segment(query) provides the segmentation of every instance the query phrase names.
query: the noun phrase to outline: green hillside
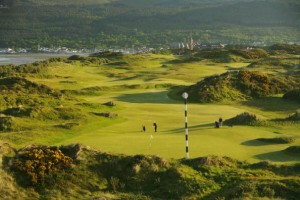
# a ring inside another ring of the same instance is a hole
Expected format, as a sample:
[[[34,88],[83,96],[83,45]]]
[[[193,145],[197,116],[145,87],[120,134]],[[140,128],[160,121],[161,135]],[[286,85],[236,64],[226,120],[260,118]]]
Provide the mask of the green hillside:
[[[257,0],[253,1],[245,1],[229,0],[225,1],[215,0],[211,1],[179,0],[174,1],[166,0],[162,1],[154,0],[149,1],[143,0],[120,0],[58,1],[15,0],[11,1],[2,0],[2,5],[8,5],[8,8],[0,8],[0,47],[35,47],[39,44],[43,46],[64,46],[82,48],[86,47],[91,48],[97,47],[99,48],[148,46],[153,47],[169,46],[172,42],[185,42],[187,37],[192,35],[196,41],[207,42],[240,43],[265,42],[270,44],[278,42],[299,42],[299,20],[300,6],[298,1],[276,1],[272,0],[264,1]]]
[[[102,52],[87,56],[74,55],[67,58],[52,58],[48,60],[19,66],[10,65],[0,66],[0,199],[130,199],[134,200],[165,199],[179,200],[190,199],[297,199],[299,195],[299,149],[300,143],[299,130],[300,126],[298,92],[299,86],[297,46],[277,45],[276,49],[271,48],[259,49],[231,49],[195,51],[164,51],[152,53],[126,54],[110,52]],[[184,101],[181,96],[183,88],[189,88],[188,109],[189,147],[189,159],[182,159],[186,154],[186,139],[184,125]],[[225,121],[220,127],[215,122],[221,118]],[[154,121],[159,125],[156,133],[153,126]]]
[[[288,116],[292,116],[299,107],[299,101],[288,101],[282,98],[282,94],[299,87],[299,77],[294,73],[299,69],[292,66],[299,61],[296,55],[288,54],[273,56],[271,50],[256,49],[252,50],[225,49],[225,50],[190,52],[179,55],[146,54],[128,55],[120,53],[104,52],[92,55],[88,57],[74,55],[66,59],[58,58],[36,63],[17,66],[10,65],[0,66],[0,88],[2,92],[0,96],[0,138],[18,147],[31,143],[55,145],[75,143],[79,142],[105,151],[132,155],[138,152],[144,154],[156,154],[169,158],[179,158],[183,155],[180,149],[182,127],[180,123],[182,119],[182,102],[181,93],[177,92],[183,88],[189,88],[189,102],[219,102],[217,103],[203,104],[195,103],[191,104],[191,133],[194,137],[195,145],[201,145],[205,149],[193,147],[193,156],[224,155],[243,160],[256,161],[263,159],[269,159],[275,162],[294,162],[299,159],[275,154],[267,154],[261,158],[256,156],[272,151],[279,151],[287,146],[278,146],[255,148],[242,144],[246,141],[261,138],[274,137],[274,132],[279,132],[285,136],[297,137],[299,125],[293,118],[285,120]],[[221,116],[226,120],[245,112],[254,113],[258,118],[263,120],[258,127],[248,125],[238,128],[224,128],[221,135],[213,129],[213,122]],[[149,141],[153,121],[159,121],[159,130],[162,131],[153,142]],[[207,146],[207,141],[213,142],[216,138],[222,142],[223,147]],[[142,125],[147,126],[147,134],[140,134]],[[279,61],[279,65],[271,66],[267,63],[275,63]],[[138,141],[133,147],[131,140]],[[247,151],[247,154],[240,154],[239,151]],[[295,140],[295,145],[299,144],[299,140]],[[277,123],[274,119],[282,119]],[[229,62],[228,58],[234,58]]]
[[[191,86],[185,90],[192,94],[192,98],[191,99],[197,102],[208,103],[212,102],[229,101],[237,101],[255,98],[265,97],[277,94],[281,94],[294,89],[300,88],[299,79],[291,77],[275,77],[277,76],[263,74],[257,71],[245,71],[241,71],[227,72],[221,75],[208,77],[203,80],[195,85]]]
[[[209,156],[192,159],[169,160],[156,156],[146,156],[142,155],[128,156],[100,152],[79,144],[59,147],[49,146],[37,146],[33,145],[17,150],[13,149],[9,144],[0,142],[0,158],[5,158],[0,169],[1,176],[0,181],[0,197],[4,199],[46,199],[50,197],[56,199],[130,199],[134,200],[165,199],[270,199],[284,199],[297,200],[300,194],[298,189],[300,185],[299,174],[299,164],[290,166],[278,166],[265,162],[251,164],[226,157]],[[287,149],[288,152],[293,152],[296,147]]]

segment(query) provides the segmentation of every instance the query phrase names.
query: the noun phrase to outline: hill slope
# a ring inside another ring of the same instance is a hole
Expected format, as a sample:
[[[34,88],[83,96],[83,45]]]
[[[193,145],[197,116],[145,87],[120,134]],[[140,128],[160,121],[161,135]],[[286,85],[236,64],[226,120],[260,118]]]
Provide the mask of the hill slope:
[[[191,95],[193,100],[199,102],[210,102],[231,101],[235,101],[263,97],[270,95],[284,93],[295,88],[299,88],[299,80],[295,78],[291,77],[282,77],[270,75],[263,74],[259,72],[255,71],[235,71],[233,72],[227,72],[218,76],[214,76],[208,77],[194,85],[189,87],[187,90]]]
[[[115,155],[92,150],[88,147],[76,144],[67,146],[51,147],[30,145],[15,152],[0,151],[0,157],[5,157],[0,173],[7,176],[0,176],[0,183],[12,184],[11,190],[1,187],[0,191],[6,191],[0,195],[5,198],[13,198],[17,192],[21,198],[39,199],[49,197],[63,199],[142,199],[223,199],[248,198],[278,198],[297,199],[299,192],[299,165],[278,167],[265,162],[251,164],[226,157],[211,156],[185,160],[167,160],[160,157],[137,155],[133,156]],[[0,143],[0,149],[9,148],[7,144]],[[14,184],[12,180],[17,180]]]
[[[41,1],[31,0],[24,1],[16,0],[12,1],[2,0],[0,4],[8,5],[8,7],[0,8],[0,47],[10,46],[23,47],[42,45],[66,45],[70,47],[106,47],[119,46],[123,47],[142,46],[155,46],[168,45],[173,42],[184,41],[189,35],[193,35],[194,39],[209,42],[239,43],[242,41],[248,43],[256,41],[264,41],[269,43],[293,41],[298,41],[300,9],[299,2],[291,0],[282,2],[273,0],[263,1],[257,0],[253,1],[243,0],[245,1],[231,0],[224,1],[216,0],[210,1],[182,0],[171,1],[167,0],[162,1],[154,0],[149,1],[131,0],[122,0],[56,1],[45,0]]]

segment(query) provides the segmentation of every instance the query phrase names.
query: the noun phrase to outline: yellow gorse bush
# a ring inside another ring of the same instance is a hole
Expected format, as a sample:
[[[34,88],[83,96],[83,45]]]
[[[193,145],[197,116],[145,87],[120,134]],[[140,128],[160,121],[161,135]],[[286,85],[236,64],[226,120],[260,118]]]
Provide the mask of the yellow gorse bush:
[[[38,147],[37,148],[29,149],[19,152],[19,153],[14,160],[12,167],[19,172],[26,175],[29,179],[30,183],[34,185],[36,184],[43,183],[47,177],[52,177],[54,174],[64,170],[72,168],[73,159],[69,157],[64,155],[59,149],[55,149]]]

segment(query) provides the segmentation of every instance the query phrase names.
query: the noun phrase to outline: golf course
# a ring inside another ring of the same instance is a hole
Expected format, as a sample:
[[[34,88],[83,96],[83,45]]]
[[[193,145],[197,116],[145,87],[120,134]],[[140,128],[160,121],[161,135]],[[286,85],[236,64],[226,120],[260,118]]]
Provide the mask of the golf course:
[[[192,62],[180,62],[183,56],[155,54],[142,54],[140,55],[110,55],[108,63],[96,63],[85,61],[56,61],[48,62],[46,71],[42,73],[25,75],[28,80],[48,87],[58,91],[64,91],[65,95],[56,105],[47,105],[54,107],[60,106],[67,109],[73,109],[74,119],[65,120],[59,119],[52,120],[21,117],[15,118],[15,123],[21,125],[22,130],[1,133],[1,138],[19,147],[30,144],[61,145],[80,143],[105,152],[131,155],[140,154],[161,156],[167,158],[183,158],[185,154],[184,103],[181,93],[170,95],[171,88],[175,86],[190,86],[210,76],[219,75],[229,70],[245,70],[254,60],[224,63],[207,60]],[[226,101],[214,103],[204,103],[188,102],[188,117],[190,158],[212,155],[227,156],[237,159],[252,162],[267,160],[277,163],[294,163],[300,161],[299,156],[292,156],[281,152],[292,144],[270,144],[255,140],[261,138],[291,137],[295,139],[292,145],[299,145],[299,123],[274,123],[258,126],[237,125],[231,126],[225,125],[217,129],[213,123],[221,117],[226,120],[244,112],[255,114],[259,119],[268,120],[287,117],[299,109],[300,104],[296,101],[288,101],[282,98],[283,93],[276,95],[242,101]],[[56,125],[65,123],[77,123],[73,128],[61,128]],[[267,74],[282,70],[280,65],[278,69],[268,70],[258,69]],[[104,117],[98,115],[103,112],[116,114],[116,117]],[[152,125],[155,120],[158,125],[158,132],[155,133]],[[290,62],[299,62],[299,57],[291,56]],[[116,106],[103,106],[107,102],[113,102]],[[142,133],[142,125],[146,126],[146,131]],[[285,72],[276,72],[280,74]]]
[[[71,0],[0,0],[0,200],[300,200],[300,0]]]
[[[74,55],[67,58],[54,58],[29,64],[16,65],[3,65],[0,69],[0,104],[0,158],[2,164],[0,170],[0,199],[130,199],[134,200],[167,199],[297,199],[299,192],[300,101],[299,46],[278,45],[262,49],[245,50],[239,49],[201,50],[197,51],[167,50],[136,54],[125,54],[107,51],[85,56]],[[186,154],[185,104],[182,95],[184,91],[188,93],[187,106],[189,158]],[[155,132],[154,122],[157,126]]]

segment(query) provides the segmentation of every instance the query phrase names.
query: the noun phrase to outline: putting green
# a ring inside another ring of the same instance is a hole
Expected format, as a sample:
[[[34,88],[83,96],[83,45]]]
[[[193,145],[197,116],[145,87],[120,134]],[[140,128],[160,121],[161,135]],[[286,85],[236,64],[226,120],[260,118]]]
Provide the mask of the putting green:
[[[121,111],[117,111],[120,117],[127,118],[124,122],[118,123],[105,127],[95,129],[63,142],[64,144],[69,143],[75,143],[79,142],[97,149],[113,153],[130,154],[152,154],[170,158],[181,158],[185,156],[184,108],[183,102],[174,101],[168,98],[167,91],[155,90],[146,91],[142,90],[125,94],[121,93],[115,93],[108,98],[114,99],[116,103],[124,107]],[[214,128],[214,123],[220,116],[224,119],[231,118],[247,110],[241,107],[237,108],[231,105],[197,104],[188,104],[189,148],[190,157],[195,157],[211,155],[215,155],[228,156],[242,160],[254,162],[262,160],[268,160],[279,163],[284,162],[293,162],[300,161],[300,159],[278,152],[290,146],[277,144],[269,145],[256,141],[257,138],[268,138],[277,137],[277,129],[259,127],[243,126],[236,126],[232,127],[224,126],[218,129]],[[297,136],[297,128],[292,128],[285,130],[281,130],[282,135]],[[108,97],[95,97],[88,100],[95,102],[103,102]],[[158,125],[158,132],[155,134],[152,124],[155,120]],[[146,132],[142,133],[142,125],[146,125]]]

